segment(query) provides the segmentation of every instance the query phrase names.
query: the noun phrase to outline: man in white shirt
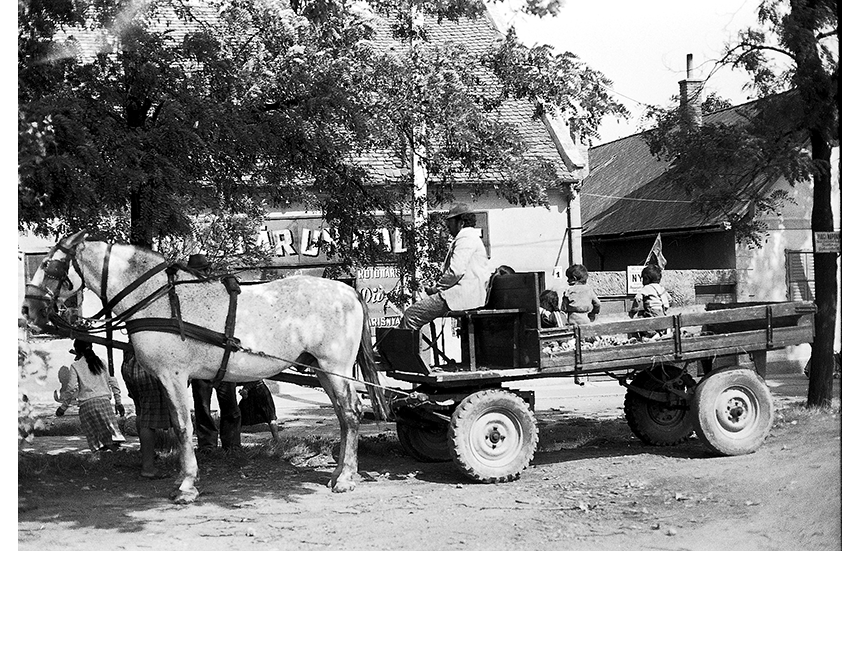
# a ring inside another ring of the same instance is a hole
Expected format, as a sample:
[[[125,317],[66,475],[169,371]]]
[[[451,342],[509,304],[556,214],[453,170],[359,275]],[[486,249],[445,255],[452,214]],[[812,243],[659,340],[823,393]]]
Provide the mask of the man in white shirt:
[[[405,310],[399,327],[418,330],[436,318],[442,317],[451,311],[474,309],[484,305],[491,273],[488,257],[479,230],[475,227],[476,217],[466,205],[458,205],[451,209],[446,219],[447,227],[454,239],[448,251],[441,276],[436,285],[425,287],[427,297],[413,304]]]

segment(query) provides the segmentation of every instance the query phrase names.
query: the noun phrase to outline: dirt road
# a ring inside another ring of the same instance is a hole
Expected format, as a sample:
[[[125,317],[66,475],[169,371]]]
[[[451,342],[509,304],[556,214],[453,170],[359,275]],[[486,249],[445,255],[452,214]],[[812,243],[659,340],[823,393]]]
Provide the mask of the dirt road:
[[[518,482],[486,486],[466,481],[451,463],[420,464],[402,454],[390,425],[363,427],[360,467],[364,479],[354,492],[334,495],[325,487],[335,463],[328,452],[291,461],[260,455],[202,459],[200,501],[188,507],[175,506],[165,498],[171,480],[141,481],[132,451],[113,458],[111,469],[49,470],[19,477],[19,549],[235,549],[552,550],[841,549],[841,413],[809,413],[801,408],[803,381],[771,381],[778,405],[778,419],[770,439],[754,455],[717,458],[697,439],[672,448],[651,448],[632,438],[620,412],[620,393],[597,384],[589,397],[580,397],[574,410],[559,385],[547,384],[537,402],[542,449]],[[335,431],[324,409],[298,408],[281,422],[286,436],[300,419],[309,431],[325,436]],[[585,437],[589,445],[565,450]]]

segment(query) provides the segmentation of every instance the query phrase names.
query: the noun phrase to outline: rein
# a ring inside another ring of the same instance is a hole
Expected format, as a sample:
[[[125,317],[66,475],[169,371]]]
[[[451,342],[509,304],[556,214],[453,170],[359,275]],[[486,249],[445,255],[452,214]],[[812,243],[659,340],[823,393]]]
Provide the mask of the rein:
[[[94,319],[105,318],[101,324],[89,327],[86,334],[54,312],[48,316],[58,329],[75,338],[91,339],[109,346],[122,343],[112,340],[113,329],[126,329],[129,335],[144,331],[163,332],[180,335],[183,341],[189,338],[223,348],[224,352],[220,366],[212,382],[214,386],[222,381],[231,354],[238,351],[281,361],[288,365],[311,369],[316,373],[323,373],[403,396],[403,391],[351,377],[332,373],[319,367],[243,347],[240,340],[234,336],[237,302],[242,287],[234,275],[228,275],[220,279],[229,295],[229,304],[224,333],[182,320],[176,289],[177,285],[212,281],[208,278],[182,281],[175,281],[176,270],[180,269],[198,275],[184,266],[165,260],[149,269],[121,290],[111,299],[106,298],[110,260],[111,244],[107,244],[101,276],[101,293],[102,309],[90,318]],[[168,282],[112,318],[110,314],[116,305],[147,281],[162,271],[167,271]],[[170,298],[171,318],[130,319],[134,314],[144,309],[165,294]],[[39,296],[26,293],[25,297],[55,304],[58,293],[40,285],[26,285],[40,292]],[[83,276],[72,251],[59,243],[54,249],[59,249],[70,256],[70,261],[83,282]],[[51,274],[52,280],[67,277],[69,261],[52,260],[62,264],[62,273]],[[105,331],[108,338],[94,337],[87,333]],[[109,350],[109,360],[112,354]]]

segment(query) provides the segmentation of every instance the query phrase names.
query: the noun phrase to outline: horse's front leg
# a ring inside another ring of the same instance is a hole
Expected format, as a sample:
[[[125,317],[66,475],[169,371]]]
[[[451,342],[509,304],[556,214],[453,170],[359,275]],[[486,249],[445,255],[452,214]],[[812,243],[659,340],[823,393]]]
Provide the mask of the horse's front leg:
[[[337,467],[328,485],[334,492],[346,492],[354,490],[356,484],[355,480],[358,470],[357,450],[361,409],[360,401],[354,387],[349,381],[335,376],[320,374],[318,376],[323,388],[333,403],[340,426],[341,434],[341,442]]]
[[[170,403],[172,420],[177,430],[179,437],[179,443],[180,472],[174,483],[175,488],[170,492],[170,498],[178,504],[188,504],[194,502],[199,495],[196,485],[198,478],[198,467],[193,447],[193,430],[190,412],[187,399],[187,375],[171,374],[169,378],[159,378],[167,391]]]

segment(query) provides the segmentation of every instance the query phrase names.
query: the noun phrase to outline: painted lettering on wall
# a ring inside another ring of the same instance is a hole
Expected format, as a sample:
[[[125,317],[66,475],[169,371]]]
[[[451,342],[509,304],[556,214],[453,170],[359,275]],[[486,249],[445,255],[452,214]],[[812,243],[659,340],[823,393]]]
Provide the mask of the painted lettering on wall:
[[[389,292],[396,291],[400,284],[400,278],[396,268],[392,266],[379,266],[356,269],[356,287],[359,293],[367,304],[371,327],[396,327],[400,322],[401,310],[390,301],[388,297]]]
[[[329,257],[326,246],[334,242],[328,230],[324,227],[322,217],[298,217],[296,218],[276,218],[267,220],[260,232],[258,241],[262,245],[269,245],[273,251],[272,266],[295,266],[322,265],[337,261],[336,257]],[[379,243],[385,251],[395,254],[405,252],[400,230],[381,228],[377,230]]]

